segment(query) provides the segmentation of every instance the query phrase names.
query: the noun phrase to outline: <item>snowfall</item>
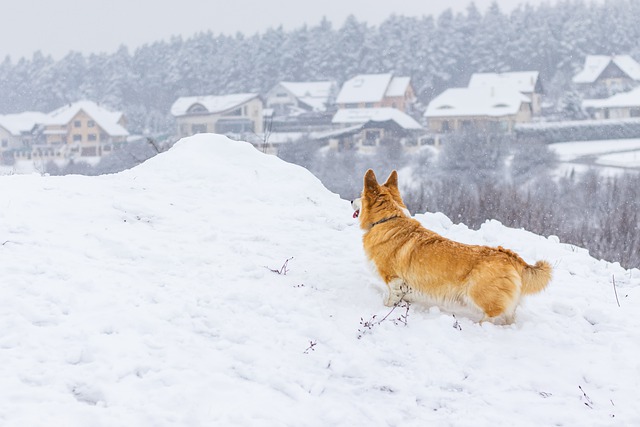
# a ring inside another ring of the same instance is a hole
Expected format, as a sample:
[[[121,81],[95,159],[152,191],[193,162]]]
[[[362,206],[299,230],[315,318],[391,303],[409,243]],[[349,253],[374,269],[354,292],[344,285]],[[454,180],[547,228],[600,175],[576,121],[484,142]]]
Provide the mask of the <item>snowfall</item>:
[[[509,247],[529,262],[544,258],[554,265],[554,277],[546,291],[523,300],[514,325],[479,324],[463,312],[416,303],[392,309],[383,305],[385,287],[366,261],[361,244],[361,232],[348,202],[329,191],[308,170],[261,153],[248,144],[213,135],[200,135],[180,140],[172,149],[122,173],[97,177],[24,175],[0,176],[0,426],[580,426],[640,426],[640,271],[592,258],[586,250],[560,242],[555,236],[541,236],[488,221],[477,231],[451,221],[441,213],[426,212],[414,216],[427,227],[458,242]]]

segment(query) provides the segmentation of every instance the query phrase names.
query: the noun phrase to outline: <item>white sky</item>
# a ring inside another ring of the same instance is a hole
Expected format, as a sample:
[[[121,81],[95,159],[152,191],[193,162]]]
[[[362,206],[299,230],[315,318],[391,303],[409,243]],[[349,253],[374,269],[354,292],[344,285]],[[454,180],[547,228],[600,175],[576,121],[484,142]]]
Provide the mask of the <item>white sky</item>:
[[[215,33],[233,34],[240,32],[251,35],[281,25],[287,30],[299,27],[306,23],[311,26],[316,25],[324,15],[332,22],[335,28],[340,27],[348,15],[353,14],[358,20],[378,24],[393,13],[412,16],[437,15],[450,6],[454,11],[464,11],[470,0],[316,0],[310,1],[296,0],[71,0],[8,0],[2,2],[2,24],[0,28],[0,60],[10,54],[14,62],[21,57],[30,57],[37,49],[58,59],[73,50],[85,53],[114,52],[120,45],[126,45],[132,51],[143,44],[167,39],[174,35],[190,36],[200,31],[210,30]],[[553,3],[557,0],[495,0],[506,13],[521,3],[536,5],[543,3]],[[484,11],[493,0],[474,0],[478,9]]]

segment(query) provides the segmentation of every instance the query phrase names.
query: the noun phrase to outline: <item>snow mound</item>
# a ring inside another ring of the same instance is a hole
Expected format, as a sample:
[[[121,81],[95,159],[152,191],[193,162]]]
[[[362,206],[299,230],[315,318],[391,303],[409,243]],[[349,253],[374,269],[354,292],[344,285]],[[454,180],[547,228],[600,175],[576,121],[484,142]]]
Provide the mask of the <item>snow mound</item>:
[[[416,216],[427,227],[457,241],[510,247],[530,262],[544,257],[555,266],[555,277],[546,292],[528,298],[520,308],[516,324],[506,327],[478,323],[434,307],[411,304],[406,324],[393,320],[407,313],[401,308],[377,324],[390,310],[382,305],[384,287],[368,268],[361,246],[361,235],[348,202],[329,192],[305,169],[262,154],[248,144],[212,135],[200,135],[182,140],[170,150],[129,171],[103,177],[0,176],[0,298],[0,403],[0,426],[64,426],[359,425],[640,425],[640,414],[635,397],[640,373],[636,358],[640,350],[640,272],[593,259],[585,250],[489,221],[477,232],[436,213]]]

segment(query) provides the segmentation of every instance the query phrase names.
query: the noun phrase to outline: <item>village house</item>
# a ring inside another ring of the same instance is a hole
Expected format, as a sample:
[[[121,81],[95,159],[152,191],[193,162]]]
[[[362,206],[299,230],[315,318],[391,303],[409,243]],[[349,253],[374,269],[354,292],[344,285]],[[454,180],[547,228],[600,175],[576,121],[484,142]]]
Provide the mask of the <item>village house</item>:
[[[424,114],[427,121],[429,131],[436,134],[440,134],[467,129],[472,129],[494,132],[511,132],[517,123],[530,121],[532,116],[531,99],[512,87],[495,87],[484,86],[472,88],[452,88],[446,90],[431,101]]]
[[[37,112],[23,112],[23,113],[0,115],[0,153],[8,153],[14,150],[18,150],[32,145],[35,129],[37,124],[46,122],[48,117],[45,113]]]
[[[177,128],[177,137],[180,138],[200,133],[238,134],[249,133],[263,133],[263,105],[260,96],[254,93],[242,93],[219,96],[195,96],[178,98],[171,107],[171,114],[176,118]]]
[[[54,149],[64,147],[63,151],[67,157],[88,157],[101,156],[121,147],[127,140],[129,133],[126,129],[126,120],[122,112],[108,110],[92,101],[83,100],[62,107],[48,114],[46,122],[38,124],[36,144],[44,145],[44,148]]]
[[[275,115],[291,115],[303,112],[324,112],[334,102],[337,91],[337,85],[335,81],[297,82],[288,82],[284,81],[279,83],[266,93],[265,98],[265,108],[272,109]]]
[[[125,144],[129,135],[123,113],[110,111],[91,101],[78,101],[55,110],[50,113],[30,112],[0,116],[0,148],[5,162],[21,158],[30,159],[34,157],[49,158],[69,158],[101,156]]]
[[[619,93],[604,99],[587,99],[582,102],[582,108],[590,114],[595,119],[601,120],[604,119],[615,119],[640,118],[640,86],[628,92]]]
[[[474,73],[471,77],[468,86],[470,88],[485,88],[490,87],[501,88],[512,88],[527,96],[531,101],[531,111],[533,115],[540,115],[541,109],[543,89],[540,80],[538,71],[521,71],[519,72],[489,73]]]
[[[583,67],[571,80],[586,93],[591,95],[608,96],[620,92],[625,91],[640,84],[640,65],[630,55],[616,55],[612,56],[598,55],[587,55]]]
[[[364,74],[358,75],[346,81],[343,85],[336,99],[336,103],[339,109],[356,108],[374,108],[389,107],[394,108],[406,113],[410,113],[415,99],[415,95],[410,81],[410,77],[396,77],[390,73],[385,74]]]
[[[418,135],[424,128],[410,116],[397,109],[388,107],[377,108],[341,109],[337,111],[332,121],[334,125],[340,126],[339,129],[316,134],[314,139],[327,141],[330,147],[338,150],[347,149],[355,149],[365,152],[373,151],[386,140],[398,141],[406,146],[414,146]]]

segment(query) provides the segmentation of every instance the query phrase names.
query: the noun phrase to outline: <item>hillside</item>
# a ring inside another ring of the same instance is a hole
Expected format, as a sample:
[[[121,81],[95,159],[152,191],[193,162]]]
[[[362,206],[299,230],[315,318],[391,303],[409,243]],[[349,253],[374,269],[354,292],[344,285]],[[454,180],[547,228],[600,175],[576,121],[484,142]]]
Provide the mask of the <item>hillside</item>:
[[[406,325],[389,320],[406,312],[396,311],[389,319],[367,330],[360,322],[383,318],[390,310],[382,305],[383,288],[368,268],[361,247],[361,235],[348,202],[329,192],[305,169],[262,154],[249,145],[213,135],[200,135],[179,141],[172,149],[133,169],[115,175],[47,177],[37,176],[0,176],[0,300],[0,385],[0,424],[4,426],[221,426],[436,425],[441,426],[640,425],[637,391],[640,375],[636,359],[640,351],[640,272],[594,259],[584,250],[491,221],[475,232],[435,212],[416,216],[426,227],[461,242],[507,246],[530,262],[544,257],[555,266],[555,277],[546,292],[526,299],[513,326],[480,325],[463,316],[412,303]]]

